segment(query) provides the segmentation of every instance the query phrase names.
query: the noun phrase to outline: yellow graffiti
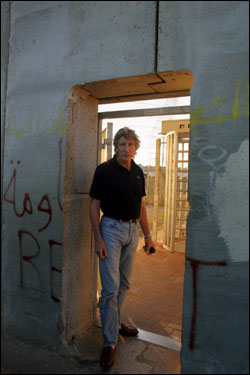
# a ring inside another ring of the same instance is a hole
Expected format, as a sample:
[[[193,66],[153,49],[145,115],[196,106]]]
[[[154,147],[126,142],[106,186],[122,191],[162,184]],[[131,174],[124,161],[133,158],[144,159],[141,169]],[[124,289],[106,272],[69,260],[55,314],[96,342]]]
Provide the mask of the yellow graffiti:
[[[23,123],[25,124],[18,129],[17,129],[15,125],[16,123],[16,116],[9,116],[7,119],[7,123],[5,131],[5,135],[7,136],[14,135],[16,136],[17,140],[22,141],[24,138],[24,136],[30,134],[34,132],[39,133],[40,129],[40,119],[39,115],[34,124],[33,117],[31,113],[30,118],[27,122]],[[47,128],[48,131],[52,131],[54,130],[58,131],[60,136],[63,135],[66,130],[66,121],[62,121],[62,108],[63,107],[59,106],[57,118],[56,120],[52,119],[48,120],[53,124],[51,126]]]
[[[239,98],[240,90],[242,86],[242,82],[241,81],[237,81],[236,83],[235,94],[234,101],[234,105],[232,109],[232,117],[235,123],[236,123],[236,118],[240,115],[239,104]]]
[[[20,129],[15,129],[17,128],[13,126],[12,123],[15,122],[15,115],[14,117],[10,116],[7,119],[7,121],[8,125],[6,126],[5,133],[6,136],[12,135],[16,135],[17,139],[19,140],[23,140],[25,135],[28,134],[32,133],[33,129],[33,121],[32,114],[30,120],[25,123]],[[35,125],[35,128],[38,132],[39,126],[39,120],[38,118]]]
[[[63,122],[62,117],[62,107],[60,106],[59,105],[58,112],[57,120],[55,121],[52,119],[50,119],[52,123],[52,126],[46,129],[49,131],[56,130],[57,130],[61,136],[62,135],[63,135],[66,130],[66,122],[67,121]]]
[[[192,127],[193,125],[200,124],[211,123],[215,122],[220,123],[231,120],[233,120],[236,125],[236,120],[240,115],[240,101],[239,99],[242,86],[242,81],[237,81],[235,85],[234,100],[233,109],[232,107],[232,112],[230,115],[222,116],[217,116],[210,118],[206,118],[204,114],[206,110],[206,108],[200,107],[192,109],[191,110],[191,117],[190,126]],[[216,105],[220,107],[224,104],[220,96],[216,96],[215,98],[210,105],[210,108],[214,108]],[[249,103],[247,112],[249,118]],[[248,87],[248,92],[249,90],[249,85]]]
[[[219,108],[220,107],[223,105],[223,102],[220,96],[216,96],[214,100],[210,105],[210,108],[212,108],[216,107],[216,104]]]

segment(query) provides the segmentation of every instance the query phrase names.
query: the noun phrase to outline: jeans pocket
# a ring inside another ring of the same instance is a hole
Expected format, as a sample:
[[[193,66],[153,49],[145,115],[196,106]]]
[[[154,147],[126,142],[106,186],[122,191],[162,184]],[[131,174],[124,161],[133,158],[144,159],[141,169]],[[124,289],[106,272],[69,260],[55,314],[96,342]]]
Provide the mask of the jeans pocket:
[[[101,228],[105,228],[116,229],[118,225],[118,222],[112,219],[106,218],[107,217],[103,218],[102,217],[101,224]]]

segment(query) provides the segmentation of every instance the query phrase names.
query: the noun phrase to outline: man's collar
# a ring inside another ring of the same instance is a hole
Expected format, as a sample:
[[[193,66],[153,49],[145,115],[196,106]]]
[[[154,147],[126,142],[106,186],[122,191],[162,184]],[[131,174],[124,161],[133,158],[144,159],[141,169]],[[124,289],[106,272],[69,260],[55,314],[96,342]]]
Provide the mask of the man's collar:
[[[119,167],[127,169],[125,167],[121,166],[118,162],[116,157],[115,156],[111,159],[110,159],[112,163],[115,167]],[[131,163],[131,168],[130,170],[134,169],[136,165],[136,164],[132,158]]]

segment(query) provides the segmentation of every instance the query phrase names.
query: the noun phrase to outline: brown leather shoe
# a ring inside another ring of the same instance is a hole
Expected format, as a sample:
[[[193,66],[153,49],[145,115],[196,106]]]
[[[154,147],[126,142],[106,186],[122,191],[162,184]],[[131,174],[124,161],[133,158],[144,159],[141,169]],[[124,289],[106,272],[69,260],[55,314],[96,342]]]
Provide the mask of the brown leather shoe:
[[[117,349],[112,347],[112,346],[106,346],[108,347],[104,347],[100,358],[100,365],[105,369],[107,369],[111,367],[114,363],[115,349]]]
[[[122,323],[121,324],[121,328],[119,329],[119,333],[124,336],[135,336],[140,332],[137,329],[137,328],[129,326],[129,327],[127,326]]]

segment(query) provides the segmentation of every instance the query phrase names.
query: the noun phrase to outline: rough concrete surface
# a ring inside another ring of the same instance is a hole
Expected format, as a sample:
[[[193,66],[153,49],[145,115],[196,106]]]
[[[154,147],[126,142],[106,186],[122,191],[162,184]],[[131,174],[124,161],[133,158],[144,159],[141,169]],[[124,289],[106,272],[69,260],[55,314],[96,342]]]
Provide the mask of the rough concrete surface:
[[[100,328],[93,328],[86,333],[82,338],[71,343],[67,349],[62,349],[55,352],[21,341],[2,339],[1,362],[1,374],[100,374],[104,373],[121,374],[180,374],[180,353],[176,351],[134,338],[126,338],[120,337],[117,347],[114,366],[108,371],[103,370],[99,364],[99,359],[102,348],[102,336]]]

